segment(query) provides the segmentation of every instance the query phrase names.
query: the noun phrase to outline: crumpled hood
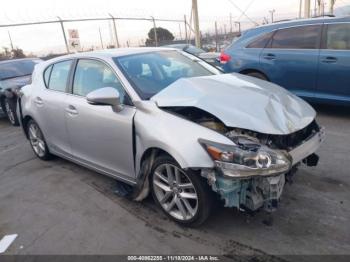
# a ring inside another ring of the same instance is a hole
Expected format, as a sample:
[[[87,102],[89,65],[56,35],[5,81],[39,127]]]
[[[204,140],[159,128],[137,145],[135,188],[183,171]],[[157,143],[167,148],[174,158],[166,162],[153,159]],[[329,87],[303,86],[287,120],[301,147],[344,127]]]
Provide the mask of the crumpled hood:
[[[188,78],[183,78],[176,81],[151,98],[159,107],[196,107],[212,114],[222,121],[226,126],[246,129],[262,133],[280,135],[293,133],[303,128],[313,121],[316,115],[314,109],[303,100],[275,84],[239,74],[220,74],[222,75]]]

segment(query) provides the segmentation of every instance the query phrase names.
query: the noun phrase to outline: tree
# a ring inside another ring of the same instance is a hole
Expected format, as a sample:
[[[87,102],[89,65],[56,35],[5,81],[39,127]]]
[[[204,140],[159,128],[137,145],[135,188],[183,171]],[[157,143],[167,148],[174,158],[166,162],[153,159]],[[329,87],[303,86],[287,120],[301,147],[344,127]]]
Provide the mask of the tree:
[[[12,53],[12,57],[15,58],[24,58],[26,57],[22,49],[21,49],[17,47],[18,48],[16,48],[11,51]]]
[[[174,40],[174,37],[172,33],[168,30],[164,28],[160,27],[156,27],[156,30],[158,43],[168,43]],[[145,42],[146,46],[153,46],[155,45],[155,41],[154,28],[151,28],[148,33],[148,37]]]

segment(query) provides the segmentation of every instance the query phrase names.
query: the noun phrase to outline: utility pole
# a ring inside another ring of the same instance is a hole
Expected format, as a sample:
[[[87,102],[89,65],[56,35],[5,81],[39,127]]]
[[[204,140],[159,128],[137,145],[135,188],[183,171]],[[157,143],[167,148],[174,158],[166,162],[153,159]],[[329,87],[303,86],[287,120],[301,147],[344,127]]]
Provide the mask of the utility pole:
[[[187,19],[185,14],[184,16],[184,20],[185,32],[185,36],[186,44],[188,44],[188,40],[187,27]]]
[[[182,40],[182,37],[181,26],[179,22],[179,28],[180,40]]]
[[[233,28],[232,15],[232,13],[230,13],[230,33],[232,36]]]
[[[14,50],[13,42],[10,34],[10,31],[8,31],[8,34],[10,42],[11,47],[11,51]]]
[[[310,16],[310,0],[305,0],[304,7],[304,18],[309,18]]]
[[[99,35],[102,49],[104,49],[102,37],[101,30],[99,26]]]
[[[274,21],[274,15],[275,9],[271,10],[269,10],[271,17],[271,23],[275,22]]]
[[[195,44],[199,49],[201,46],[200,31],[199,26],[199,22],[198,9],[197,0],[192,0],[192,11],[194,20],[195,36]]]
[[[329,3],[329,14],[332,15],[334,14],[334,7],[336,0],[330,0]]]
[[[301,19],[302,11],[302,4],[303,0],[300,0],[299,5],[299,13],[298,18]]]
[[[218,52],[218,32],[217,25],[217,21],[215,21],[215,38],[216,48],[216,52]]]
[[[224,38],[226,41],[227,32],[226,28],[226,24],[224,24]]]
[[[241,33],[241,22],[237,21],[234,23],[237,24],[239,29],[238,31],[240,35]]]
[[[155,40],[155,45],[157,48],[158,44],[158,40],[156,26],[155,20],[153,16],[151,16],[153,23],[154,36]]]

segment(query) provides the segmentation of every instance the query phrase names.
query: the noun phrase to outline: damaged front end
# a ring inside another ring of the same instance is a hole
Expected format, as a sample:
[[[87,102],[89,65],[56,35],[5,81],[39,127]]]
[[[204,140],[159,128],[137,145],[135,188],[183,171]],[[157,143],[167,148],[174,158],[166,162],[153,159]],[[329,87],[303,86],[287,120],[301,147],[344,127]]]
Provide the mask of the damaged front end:
[[[276,209],[286,181],[291,180],[292,175],[296,172],[299,164],[304,163],[309,166],[316,166],[318,162],[318,156],[314,153],[323,141],[324,137],[324,130],[319,127],[315,120],[301,130],[285,135],[271,135],[238,128],[230,128],[226,126],[218,119],[214,116],[204,111],[193,108],[166,108],[169,110],[201,125],[219,132],[227,137],[232,141],[234,145],[225,145],[206,140],[199,139],[199,143],[204,147],[215,163],[215,167],[211,169],[206,168],[201,170],[201,175],[206,178],[213,191],[217,192],[224,201],[226,207],[235,207],[239,209],[254,211],[261,208],[270,212]]]
[[[218,193],[225,202],[225,206],[254,211],[262,208],[270,212],[276,209],[286,181],[296,172],[298,165],[302,162],[309,166],[316,166],[318,162],[318,156],[314,153],[324,139],[324,130],[319,128],[316,122],[314,121],[303,129],[290,135],[269,135],[238,129],[233,129],[224,134],[234,142],[235,146],[225,146],[202,140],[200,142],[211,156],[215,163],[215,169],[202,169],[202,176],[206,177],[213,190]]]

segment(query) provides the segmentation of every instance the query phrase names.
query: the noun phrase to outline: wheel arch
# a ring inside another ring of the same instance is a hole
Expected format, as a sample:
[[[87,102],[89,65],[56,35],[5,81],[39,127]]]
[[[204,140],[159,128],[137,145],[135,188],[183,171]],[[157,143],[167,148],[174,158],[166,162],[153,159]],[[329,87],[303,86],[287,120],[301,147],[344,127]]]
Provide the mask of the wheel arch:
[[[24,116],[21,120],[22,124],[22,128],[25,135],[27,139],[29,138],[28,133],[27,126],[30,120],[34,120],[35,122],[34,118],[29,115]]]
[[[142,152],[140,160],[135,164],[139,166],[137,174],[137,183],[134,189],[133,198],[134,200],[139,201],[143,200],[149,195],[150,191],[150,187],[149,176],[151,173],[152,169],[155,159],[161,155],[167,155],[174,159],[181,167],[181,165],[176,157],[165,149],[159,146],[153,146],[149,147]]]
[[[242,70],[238,73],[242,74],[247,75],[245,74],[253,73],[257,73],[262,74],[269,82],[270,80],[270,78],[262,71],[258,69],[255,69],[249,68],[247,69]]]

